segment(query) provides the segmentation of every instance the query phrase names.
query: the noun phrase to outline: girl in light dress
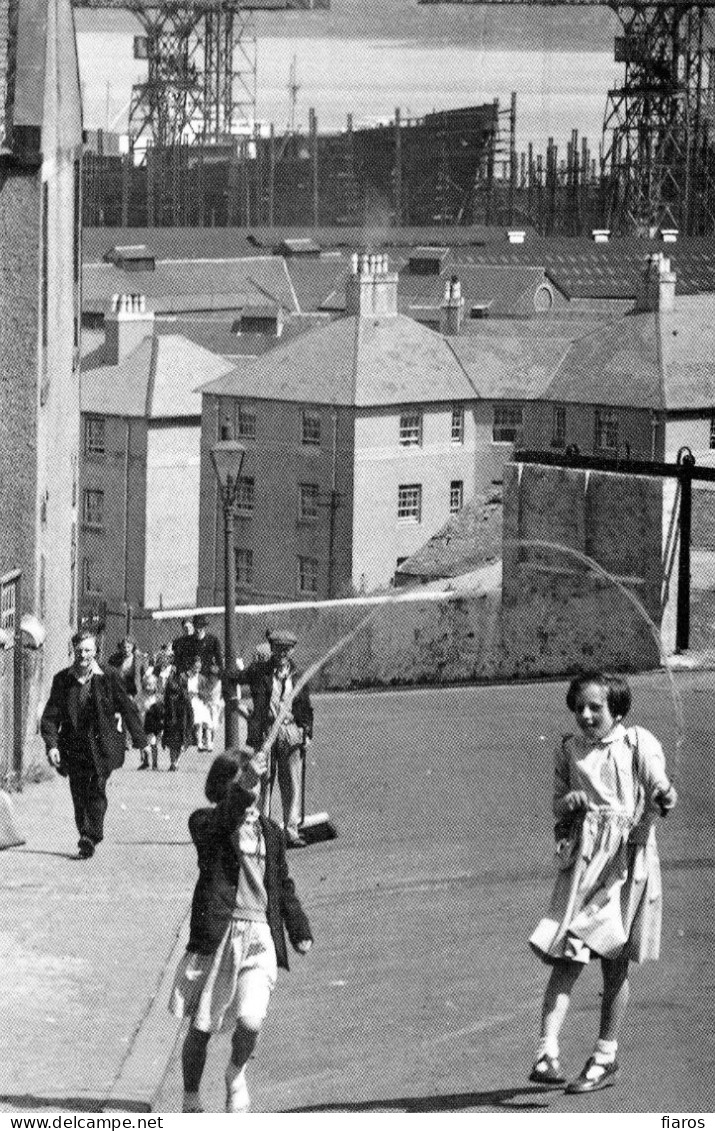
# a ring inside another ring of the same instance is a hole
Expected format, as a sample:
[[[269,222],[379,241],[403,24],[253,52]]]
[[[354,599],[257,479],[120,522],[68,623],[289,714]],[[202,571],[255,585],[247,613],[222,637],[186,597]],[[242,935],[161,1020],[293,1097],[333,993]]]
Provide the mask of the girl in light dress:
[[[543,1003],[541,1034],[530,1079],[535,1082],[558,1085],[565,1083],[559,1060],[559,1034],[569,1006],[571,991],[583,968],[594,957],[602,962],[603,990],[598,1041],[581,1074],[566,1087],[568,1093],[588,1093],[614,1084],[618,1070],[617,1043],[629,996],[629,964],[659,957],[661,918],[661,878],[654,824],[656,813],[665,816],[677,801],[676,792],[666,773],[664,755],[659,742],[647,729],[622,725],[631,705],[631,691],[624,678],[599,672],[580,675],[570,683],[566,702],[575,717],[579,734],[566,736],[555,752],[554,802],[559,870],[549,911],[529,939],[531,947],[552,968]]]
[[[208,714],[208,723],[204,724],[202,737],[204,748],[209,751],[213,750],[215,734],[219,727],[223,718],[224,702],[222,691],[221,671],[217,663],[212,662],[208,676],[202,676],[200,687],[201,696],[206,706]]]
[[[197,656],[188,672],[187,679],[187,691],[190,701],[195,744],[200,752],[208,749],[207,744],[208,734],[211,724],[211,715],[204,694],[204,678],[201,673],[201,658]]]

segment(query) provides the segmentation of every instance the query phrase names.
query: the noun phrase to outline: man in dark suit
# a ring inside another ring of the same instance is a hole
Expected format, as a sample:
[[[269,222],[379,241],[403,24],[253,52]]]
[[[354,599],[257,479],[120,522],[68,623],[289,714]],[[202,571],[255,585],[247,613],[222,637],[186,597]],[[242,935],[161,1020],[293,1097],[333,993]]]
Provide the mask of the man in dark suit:
[[[124,723],[134,744],[148,755],[149,748],[137,708],[128,695],[117,672],[110,668],[103,670],[96,660],[96,639],[90,631],[83,630],[73,637],[74,663],[54,676],[49,699],[42,714],[40,729],[49,761],[61,775],[68,777],[79,836],[79,857],[85,859],[94,855],[95,846],[103,839],[103,825],[107,808],[106,783],[112,771],[123,764],[125,753]]]
[[[188,672],[192,665],[197,652],[197,643],[191,616],[186,616],[182,622],[182,634],[174,639],[172,646],[175,667],[179,673]]]
[[[253,703],[253,712],[248,723],[248,745],[260,750],[275,730],[272,741],[269,785],[264,794],[264,815],[270,816],[271,794],[276,775],[280,789],[287,848],[299,848],[307,844],[300,833],[302,780],[302,762],[313,735],[313,711],[307,684],[295,690],[302,678],[293,663],[292,657],[297,641],[296,637],[288,630],[278,629],[268,635],[269,651],[264,643],[258,646],[253,662],[240,673],[240,682],[249,686]]]
[[[195,647],[194,655],[200,656],[202,665],[201,672],[206,675],[210,673],[211,668],[214,663],[218,666],[219,670],[223,672],[223,663],[221,647],[217,637],[208,632],[208,618],[203,614],[198,613],[194,616],[193,620]]]

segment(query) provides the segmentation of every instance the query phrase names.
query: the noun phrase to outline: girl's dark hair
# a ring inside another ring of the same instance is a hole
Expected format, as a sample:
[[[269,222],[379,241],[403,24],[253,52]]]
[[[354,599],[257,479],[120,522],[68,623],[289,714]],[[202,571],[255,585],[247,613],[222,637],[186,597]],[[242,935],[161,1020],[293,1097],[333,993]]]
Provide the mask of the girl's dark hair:
[[[624,718],[631,708],[632,698],[630,686],[624,677],[600,671],[589,671],[578,674],[571,682],[567,691],[566,702],[570,711],[575,711],[577,694],[588,684],[592,683],[605,688],[608,707],[614,718]]]
[[[212,763],[208,772],[205,785],[205,795],[209,802],[215,804],[221,801],[225,796],[230,783],[236,775],[241,765],[241,760],[237,752],[227,752],[217,756]]]

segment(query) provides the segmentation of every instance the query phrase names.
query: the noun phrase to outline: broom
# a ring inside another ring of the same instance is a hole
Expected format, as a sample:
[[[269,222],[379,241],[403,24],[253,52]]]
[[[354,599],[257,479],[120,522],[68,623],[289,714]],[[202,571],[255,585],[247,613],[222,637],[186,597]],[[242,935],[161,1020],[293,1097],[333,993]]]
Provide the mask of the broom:
[[[304,743],[301,748],[301,820],[299,826],[299,833],[307,843],[311,844],[327,840],[335,839],[338,835],[336,827],[331,820],[327,812],[320,812],[306,816],[305,810],[306,796],[306,748]]]

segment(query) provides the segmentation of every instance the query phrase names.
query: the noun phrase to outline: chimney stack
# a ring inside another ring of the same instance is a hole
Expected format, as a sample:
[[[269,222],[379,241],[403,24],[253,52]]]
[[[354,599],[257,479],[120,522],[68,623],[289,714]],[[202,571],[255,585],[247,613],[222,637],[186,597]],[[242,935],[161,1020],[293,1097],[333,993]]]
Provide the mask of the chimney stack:
[[[463,317],[464,307],[464,299],[462,295],[461,283],[457,275],[453,275],[451,279],[446,282],[444,296],[440,311],[440,332],[447,336],[454,336],[460,334]]]
[[[592,229],[592,237],[595,243],[608,243],[610,239],[610,229]]]
[[[675,301],[676,273],[672,270],[670,260],[661,251],[648,256],[646,260],[639,293],[636,299],[636,312],[670,312],[675,308]]]
[[[122,361],[148,336],[152,336],[154,331],[154,312],[147,310],[146,296],[142,294],[114,294],[111,301],[111,309],[105,316],[105,365],[117,365]]]
[[[389,271],[388,255],[384,253],[366,254],[359,255],[355,253],[351,258],[351,273],[346,282],[346,314],[364,317],[377,316],[395,316],[397,312],[397,293],[398,277],[397,273]]]

